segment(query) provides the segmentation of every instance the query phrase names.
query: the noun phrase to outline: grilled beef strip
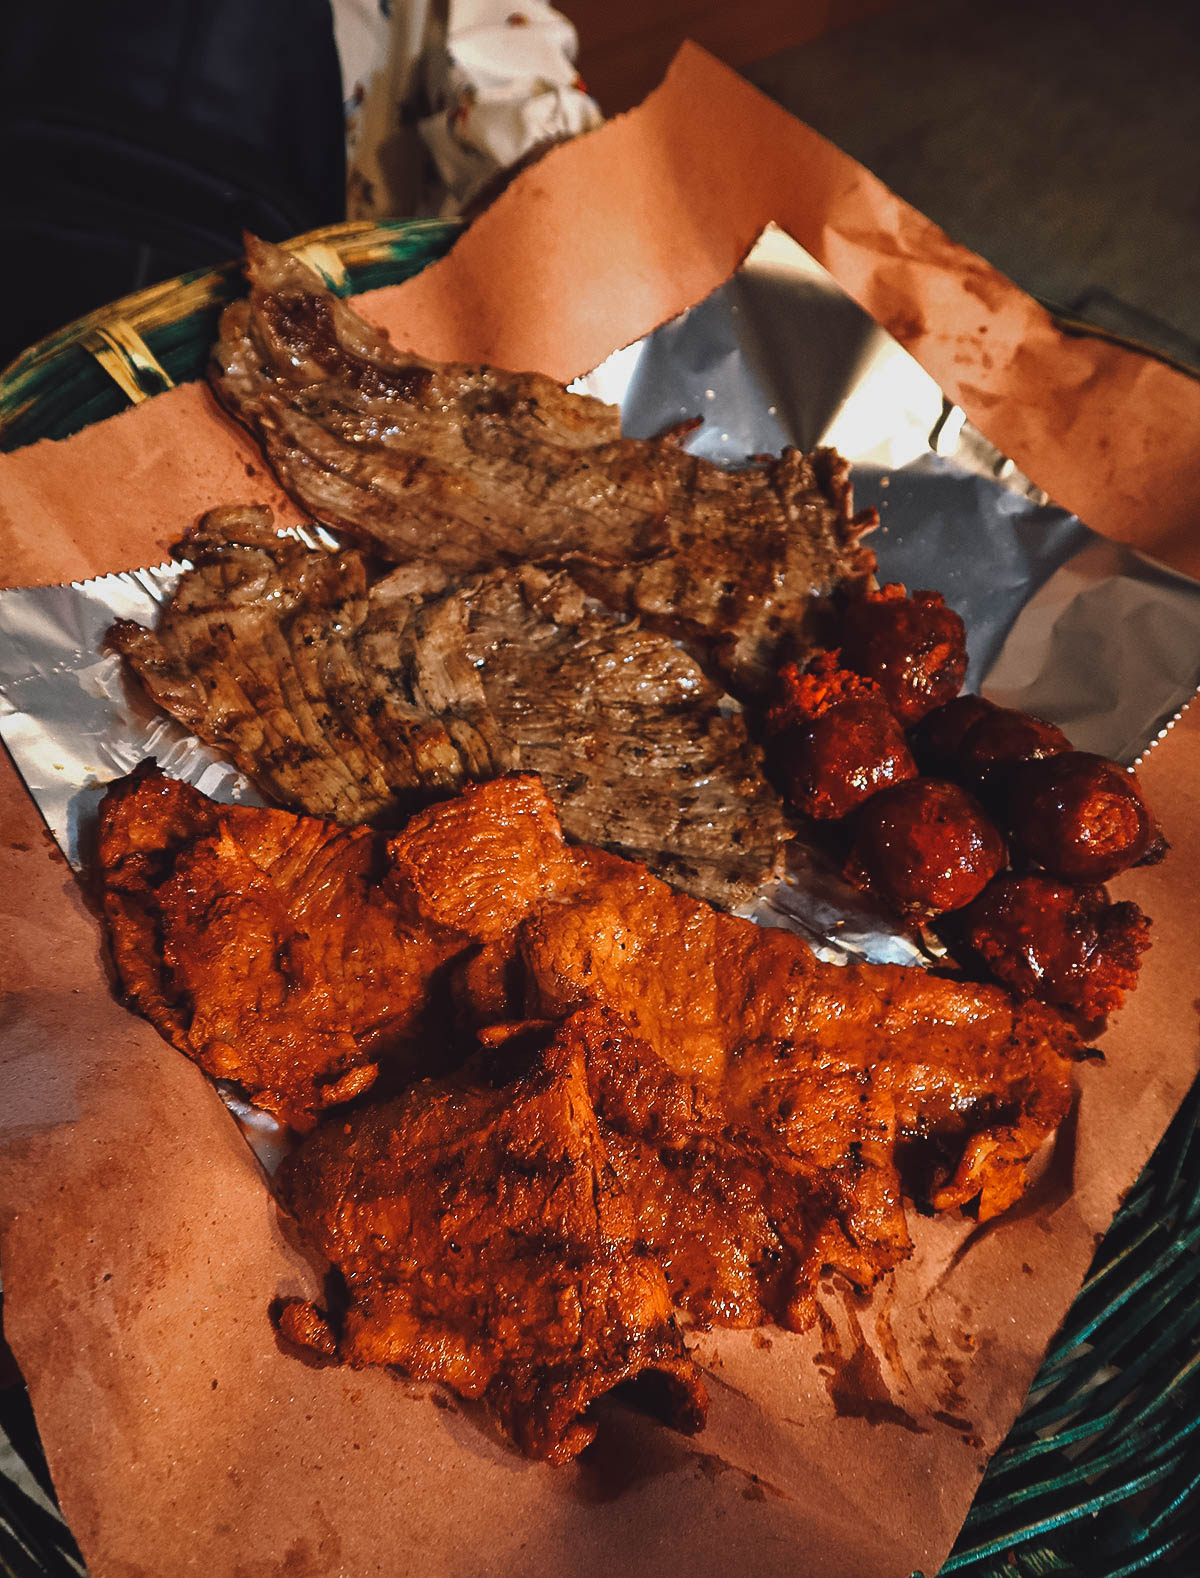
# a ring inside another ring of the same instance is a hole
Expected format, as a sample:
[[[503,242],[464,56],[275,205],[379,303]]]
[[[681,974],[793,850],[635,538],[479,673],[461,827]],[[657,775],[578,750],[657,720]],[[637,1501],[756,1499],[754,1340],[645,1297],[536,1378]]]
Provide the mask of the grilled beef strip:
[[[748,896],[769,873],[790,831],[738,710],[673,641],[593,605],[567,571],[526,565],[475,575],[450,588],[437,568],[412,564],[377,579],[357,549],[333,553],[275,534],[268,510],[213,511],[181,549],[194,558],[156,632],[122,621],[109,635],[155,700],[205,741],[227,751],[271,800],[348,825],[400,817],[465,785],[518,769],[540,773],[571,837],[637,859],[695,895],[728,907]]]
[[[458,574],[525,562],[570,562],[591,594],[691,641],[737,694],[760,694],[777,664],[809,644],[826,597],[839,585],[869,575],[874,557],[858,542],[875,513],[853,514],[847,463],[830,450],[807,456],[791,450],[763,465],[730,471],[683,451],[675,433],[648,440],[622,439],[616,409],[568,391],[546,376],[458,364],[435,364],[398,349],[332,294],[306,265],[275,246],[248,240],[249,299],[230,306],[223,315],[210,376],[219,398],[259,439],[284,488],[317,519],[400,563],[422,558]]]

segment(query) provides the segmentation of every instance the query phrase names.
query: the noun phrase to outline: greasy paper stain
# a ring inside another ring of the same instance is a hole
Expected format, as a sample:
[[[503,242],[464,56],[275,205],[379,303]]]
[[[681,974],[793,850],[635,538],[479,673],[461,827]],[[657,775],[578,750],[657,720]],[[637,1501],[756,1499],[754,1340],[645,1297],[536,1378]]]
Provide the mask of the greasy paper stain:
[[[866,1338],[859,1315],[860,1296],[836,1280],[822,1285],[827,1300],[832,1293],[840,1302],[840,1313],[847,1327],[845,1334],[827,1304],[818,1304],[818,1315],[825,1344],[816,1362],[839,1418],[860,1418],[873,1425],[892,1424],[914,1434],[927,1434],[927,1427],[902,1403],[889,1385],[879,1356]],[[895,1358],[888,1357],[889,1366],[903,1385],[903,1368],[887,1314],[886,1302],[876,1319],[877,1340],[881,1329]]]
[[[571,1494],[584,1503],[606,1503],[629,1495],[655,1481],[683,1473],[712,1482],[729,1474],[741,1481],[741,1495],[747,1501],[791,1500],[786,1492],[766,1478],[732,1463],[717,1454],[696,1448],[668,1428],[648,1433],[641,1422],[618,1401],[604,1399],[593,1411],[602,1424],[595,1441],[583,1453],[569,1472]]]

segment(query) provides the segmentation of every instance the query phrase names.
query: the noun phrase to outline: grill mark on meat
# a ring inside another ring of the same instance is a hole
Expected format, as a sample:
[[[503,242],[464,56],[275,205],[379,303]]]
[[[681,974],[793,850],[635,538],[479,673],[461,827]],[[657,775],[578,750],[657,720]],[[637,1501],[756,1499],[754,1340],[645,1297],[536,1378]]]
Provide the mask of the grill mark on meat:
[[[518,769],[540,773],[571,837],[641,861],[695,895],[728,907],[748,897],[770,873],[790,830],[739,713],[672,640],[594,606],[568,572],[527,565],[488,573],[445,588],[438,573],[407,568],[373,581],[358,551],[329,554],[275,534],[267,510],[212,511],[182,549],[194,559],[155,633],[121,622],[109,634],[154,699],[207,742],[225,750],[272,800],[349,825],[400,816],[473,782]]]
[[[805,456],[791,449],[764,464],[730,471],[681,450],[677,431],[649,440],[622,439],[616,409],[568,392],[548,377],[459,364],[434,364],[396,349],[333,295],[303,263],[274,247],[248,241],[250,298],[225,310],[211,374],[218,397],[257,435],[282,484],[317,520],[369,543],[393,563],[430,558],[459,575],[532,560],[569,562],[592,595],[693,642],[738,694],[760,694],[775,666],[812,642],[814,618],[835,586],[868,575],[874,558],[858,541],[876,520],[872,511],[854,516],[846,464],[829,450]]]

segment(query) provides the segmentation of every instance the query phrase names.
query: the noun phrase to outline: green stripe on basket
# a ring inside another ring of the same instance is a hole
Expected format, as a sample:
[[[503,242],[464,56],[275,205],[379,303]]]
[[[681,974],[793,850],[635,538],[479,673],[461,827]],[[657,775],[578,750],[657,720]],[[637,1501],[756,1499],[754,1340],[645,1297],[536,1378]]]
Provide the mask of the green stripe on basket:
[[[175,385],[135,329],[122,319],[88,330],[81,338],[81,343],[94,357],[132,403],[138,403]]]

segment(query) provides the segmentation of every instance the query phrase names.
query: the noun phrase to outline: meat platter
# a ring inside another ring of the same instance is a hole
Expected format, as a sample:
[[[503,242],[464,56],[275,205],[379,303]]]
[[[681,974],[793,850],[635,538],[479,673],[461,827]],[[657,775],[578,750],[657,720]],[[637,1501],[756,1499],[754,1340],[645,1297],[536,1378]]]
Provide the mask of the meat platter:
[[[792,652],[773,651],[769,661],[763,661],[763,629],[757,629],[747,643],[723,642],[723,633],[706,624],[704,614],[693,605],[687,615],[691,652],[678,644],[678,631],[671,636],[655,628],[655,619],[672,606],[672,594],[662,588],[680,585],[679,565],[670,562],[680,558],[679,546],[661,540],[641,545],[646,551],[638,557],[640,567],[635,575],[611,564],[596,565],[596,544],[568,545],[567,554],[572,557],[572,571],[582,564],[584,569],[553,582],[553,573],[538,565],[541,579],[536,578],[520,561],[514,566],[490,567],[475,562],[455,568],[473,578],[465,606],[460,583],[436,585],[399,573],[398,583],[385,587],[388,577],[372,581],[363,574],[356,589],[343,583],[331,586],[311,588],[313,565],[302,566],[296,575],[296,560],[312,551],[277,539],[261,516],[248,518],[244,514],[236,519],[209,520],[192,544],[199,573],[211,572],[224,590],[246,587],[264,568],[263,557],[272,562],[266,566],[268,576],[279,571],[285,581],[291,572],[293,581],[305,582],[305,592],[315,590],[311,630],[316,631],[317,612],[327,612],[332,603],[341,624],[348,623],[341,617],[356,593],[367,609],[360,625],[369,644],[372,634],[372,599],[383,586],[382,598],[406,599],[423,615],[433,608],[434,614],[425,621],[430,628],[415,632],[402,666],[398,666],[392,653],[383,663],[390,675],[402,674],[409,694],[414,690],[413,675],[423,678],[447,649],[439,643],[439,627],[470,627],[471,636],[479,641],[478,648],[465,647],[466,669],[487,670],[492,654],[503,650],[506,641],[489,634],[488,619],[503,633],[510,628],[514,606],[524,622],[520,639],[538,641],[538,617],[552,631],[542,681],[563,670],[563,654],[554,644],[568,630],[571,655],[583,650],[599,649],[594,661],[602,666],[611,660],[613,646],[636,636],[641,644],[634,665],[644,674],[651,669],[667,688],[665,701],[659,693],[647,699],[643,680],[632,703],[638,708],[635,725],[623,734],[611,729],[612,738],[619,742],[636,739],[649,722],[657,735],[679,695],[707,699],[709,719],[722,720],[727,726],[722,740],[714,740],[712,723],[699,740],[685,728],[683,749],[698,753],[696,761],[710,763],[709,751],[731,764],[746,756],[744,725],[740,721],[742,706],[752,706],[765,690],[765,675]],[[404,794],[427,793],[432,786],[438,790],[436,798],[482,776],[487,778],[516,766],[528,768],[529,763],[505,760],[505,726],[514,715],[529,717],[532,706],[545,694],[546,682],[528,685],[527,694],[513,694],[518,688],[511,677],[503,676],[496,695],[471,693],[461,685],[448,691],[446,704],[434,713],[440,732],[427,753],[428,738],[421,741],[416,749],[408,748],[409,759],[422,767],[427,755],[434,763],[431,776],[412,775],[411,781],[392,782],[386,771],[376,792],[381,801],[368,807],[352,805],[335,793],[329,801],[311,808],[338,823],[352,823],[372,817],[383,803],[398,800],[407,812],[416,799],[404,802]],[[541,1034],[543,1043],[537,1048],[537,1069],[550,1083],[546,1089],[530,1089],[529,1100],[537,1103],[558,1090],[569,1088],[572,1078],[577,1084],[591,1072],[600,1089],[609,1071],[628,1055],[628,1047],[601,1021],[567,1019],[558,1039],[546,1029],[554,1015],[575,1007],[567,1001],[521,1001],[522,1013],[536,1012],[533,1018],[523,1018],[505,1037],[497,1033],[502,1026],[510,1024],[510,999],[487,996],[496,989],[496,981],[480,978],[473,983],[471,992],[456,994],[457,1005],[485,1002],[489,1015],[502,1005],[506,1016],[490,1025],[475,1025],[471,1029],[490,1032],[480,1040],[478,1057],[486,1060],[492,1080],[508,1052],[518,1059],[531,1055],[530,1035]],[[741,900],[754,885],[750,868],[742,861],[759,862],[764,853],[769,857],[754,869],[759,872],[769,866],[769,858],[780,842],[779,829],[770,827],[771,818],[760,814],[747,817],[747,826],[764,835],[761,849],[739,849],[735,869],[730,869],[724,852],[695,839],[682,818],[682,843],[676,848],[678,863],[674,872],[664,869],[662,875],[673,876],[677,885],[688,889],[702,898],[714,898],[727,907]],[[613,827],[620,804],[619,774],[612,773],[608,798],[578,807],[579,823],[570,832],[585,843],[602,843],[636,859],[646,852],[653,853],[664,841],[645,837],[645,825],[634,816],[629,836],[597,838],[594,830]],[[152,691],[155,684],[161,684],[163,697],[183,707],[190,704],[182,692],[195,689],[195,674],[183,678],[171,665],[178,653],[164,652],[161,647],[149,651],[149,643],[126,627],[115,639],[132,653],[141,647],[145,676]],[[724,805],[719,798],[707,807],[701,806],[695,820],[698,826],[712,828],[715,816],[728,815],[730,807],[742,804],[748,792],[752,803],[757,795],[763,808],[778,804],[767,792],[764,781],[743,769]],[[299,1308],[280,1320],[291,1336],[316,1351],[323,1345],[337,1347],[337,1341],[328,1322],[328,1312]],[[679,1367],[678,1351],[673,1359],[650,1340],[657,1374],[674,1373],[680,1395],[676,1401],[681,1421],[695,1420],[697,1404],[693,1385]],[[295,784],[307,776],[307,763],[295,760],[295,753],[278,752],[270,765],[280,783],[291,784],[292,804],[305,804],[295,793]],[[211,721],[220,712],[220,727],[229,727],[230,714],[227,705],[222,712],[219,693],[216,706],[208,706],[209,696],[201,696],[201,706],[191,702],[195,715],[204,719],[199,732],[207,728],[220,739],[220,729]],[[341,546],[332,557],[322,549],[320,564],[327,570],[336,560],[339,576],[348,569],[353,578],[352,559],[359,549]],[[575,774],[560,773],[556,798],[566,819]],[[624,1131],[608,1115],[609,1124],[607,1143],[613,1144],[612,1136],[621,1133],[627,1142],[645,1138],[627,1125],[637,1120],[627,1117]],[[597,609],[616,604],[624,615],[632,613],[641,616],[633,622],[606,622]],[[1057,1097],[1036,1121],[1044,1124],[1043,1133],[1050,1131],[1061,1112]],[[643,1065],[652,1067],[656,1048],[639,1043],[635,1058]],[[945,1203],[948,1208],[963,1202],[953,1199],[952,1172],[942,1174],[938,1185],[949,1190]],[[765,1307],[781,1297],[778,1288],[768,1291],[761,1285],[754,1297]],[[208,616],[202,599],[193,602],[190,586],[186,593],[190,611],[201,620]],[[357,686],[369,681],[369,667],[360,662],[353,681]],[[573,1416],[565,1421],[561,1441],[570,1440],[578,1422]],[[361,1095],[361,1087],[353,1089],[353,1081],[337,1093],[350,1101]],[[803,1278],[793,1286],[793,1300],[798,1308],[803,1302]],[[143,776],[135,792],[157,792],[153,781]],[[659,819],[671,796],[664,793],[650,817]],[[506,814],[493,805],[489,821],[498,826]],[[593,719],[588,722],[593,735],[611,728],[611,720],[604,719],[604,728],[597,729]],[[361,1137],[364,1148],[372,1145],[368,1120]],[[323,752],[327,762],[340,756],[336,746]],[[233,678],[234,685],[245,693],[245,674]],[[585,689],[574,675],[569,682],[575,694]],[[546,983],[535,976],[534,995],[542,992]],[[1067,1058],[1077,1056],[1084,1043],[1074,1043]],[[711,1288],[698,1296],[697,1307],[703,1309],[703,1298],[712,1296]],[[246,561],[233,566],[233,556],[244,552]],[[236,1069],[214,1070],[238,1079]],[[454,1074],[430,1076],[450,1081],[452,1090]],[[826,1257],[819,1262],[825,1268],[838,1262]],[[365,1346],[354,1362],[367,1362]],[[836,473],[827,473],[825,485],[836,482]],[[454,750],[447,754],[442,747],[448,737]],[[550,732],[544,722],[539,726],[542,739]],[[853,575],[862,575],[862,563],[853,566]],[[621,755],[619,745],[612,753],[615,765]],[[705,663],[692,655],[695,650],[704,652]],[[590,1096],[594,1106],[600,1100],[595,1089]],[[444,765],[445,777],[439,780],[435,774]],[[689,1143],[694,1144],[696,1130],[689,1130]],[[561,978],[561,969],[556,964],[553,979]],[[843,509],[843,519],[852,520],[851,511]],[[745,1050],[737,1050],[738,1061],[746,1058]],[[786,1298],[783,1305],[775,1304],[776,1314],[789,1303]],[[725,693],[713,688],[717,684],[729,687]],[[441,1099],[446,1091],[434,1091],[434,1099]],[[597,641],[596,624],[605,626]],[[511,1375],[503,1383],[512,1392]],[[357,743],[370,753],[370,742]],[[218,687],[204,684],[210,695]],[[428,723],[429,713],[423,714],[422,727]],[[486,763],[486,772],[479,773],[480,762]],[[490,670],[503,673],[501,663]],[[355,420],[369,421],[359,412]],[[255,774],[262,783],[261,766]],[[854,1275],[847,1261],[846,1274]],[[629,698],[622,698],[622,704],[631,705]],[[794,620],[788,627],[790,634],[795,628]],[[662,928],[664,936],[670,934],[670,928]],[[727,570],[717,569],[716,573],[727,575]],[[606,707],[612,698],[602,697]],[[1040,1010],[1030,1010],[1035,1019]],[[396,720],[389,718],[385,720],[391,726]],[[584,786],[574,785],[577,794]],[[840,505],[835,493],[832,503]],[[552,610],[548,620],[543,611]],[[343,1165],[334,1157],[334,1166]],[[650,710],[642,704],[650,700]],[[311,617],[306,606],[304,617]],[[514,673],[521,667],[514,662]],[[508,1417],[515,1417],[510,1406]],[[732,784],[732,769],[727,769]],[[582,797],[589,799],[590,789]],[[1011,1027],[1004,1035],[1013,1035]]]

